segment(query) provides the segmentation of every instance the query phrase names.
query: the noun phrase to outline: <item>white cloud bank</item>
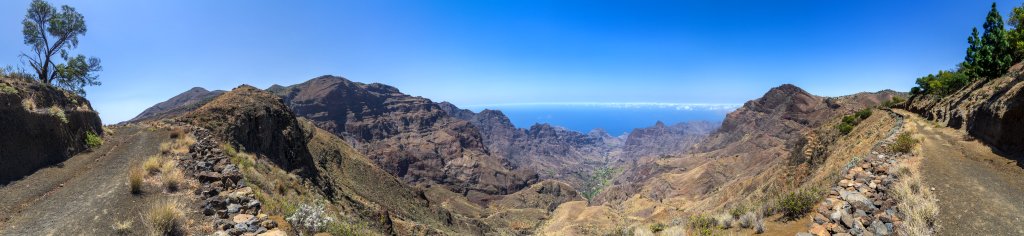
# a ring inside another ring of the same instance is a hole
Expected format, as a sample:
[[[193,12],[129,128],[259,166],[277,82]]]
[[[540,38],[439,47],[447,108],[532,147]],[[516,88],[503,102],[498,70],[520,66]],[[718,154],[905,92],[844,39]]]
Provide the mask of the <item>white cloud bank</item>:
[[[674,103],[652,102],[610,102],[606,103],[592,102],[565,102],[561,103],[508,103],[498,104],[476,105],[470,105],[465,107],[474,110],[488,108],[517,107],[557,107],[561,106],[578,107],[618,108],[623,109],[672,109],[684,111],[702,110],[709,111],[730,111],[739,108],[743,104],[726,104],[704,103]]]

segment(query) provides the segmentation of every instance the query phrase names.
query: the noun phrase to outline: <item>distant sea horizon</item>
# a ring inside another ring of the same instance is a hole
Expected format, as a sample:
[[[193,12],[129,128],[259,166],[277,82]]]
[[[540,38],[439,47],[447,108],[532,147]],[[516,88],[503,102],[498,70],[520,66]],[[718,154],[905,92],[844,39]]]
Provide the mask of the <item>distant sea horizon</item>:
[[[660,121],[667,125],[671,125],[682,122],[699,121],[705,121],[719,123],[723,120],[726,114],[738,108],[741,104],[676,103],[508,103],[506,104],[470,105],[464,108],[477,112],[487,109],[502,111],[516,127],[528,129],[535,124],[548,124],[565,128],[583,133],[599,128],[614,136],[627,134],[636,128],[650,127]]]

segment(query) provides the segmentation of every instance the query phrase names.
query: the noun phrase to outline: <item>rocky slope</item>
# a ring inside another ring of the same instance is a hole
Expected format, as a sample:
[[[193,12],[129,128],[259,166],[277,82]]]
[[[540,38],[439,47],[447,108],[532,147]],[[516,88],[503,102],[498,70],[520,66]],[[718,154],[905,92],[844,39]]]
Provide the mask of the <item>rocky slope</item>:
[[[137,122],[145,120],[158,119],[177,116],[200,107],[214,98],[225,92],[221,90],[209,91],[200,87],[195,87],[164,101],[152,106],[127,122]]]
[[[976,81],[948,96],[922,95],[912,96],[906,104],[906,108],[911,111],[920,114],[927,119],[939,122],[949,127],[963,130],[983,141],[999,149],[1007,155],[1013,156],[1024,152],[1024,138],[1019,137],[1024,131],[1024,125],[1021,121],[1024,117],[1024,75],[1020,75],[1023,70],[1024,64],[1016,64],[1005,75],[994,79]]]
[[[703,121],[679,123],[669,126],[659,121],[654,126],[643,128],[638,128],[629,133],[623,144],[623,153],[628,159],[685,153],[689,151],[709,134],[718,129],[719,124]]]
[[[751,101],[728,115],[722,126],[688,153],[639,159],[636,164],[627,165],[625,170],[613,180],[613,185],[601,192],[590,205],[563,205],[543,228],[559,234],[595,231],[600,232],[617,229],[645,229],[648,224],[663,223],[670,229],[690,215],[703,214],[718,214],[730,207],[745,205],[756,208],[766,208],[765,202],[771,202],[783,193],[806,187],[832,184],[831,180],[849,161],[853,153],[861,154],[870,150],[874,141],[882,139],[887,132],[876,131],[892,126],[892,118],[880,111],[867,119],[850,134],[845,136],[839,135],[835,128],[841,117],[862,109],[875,106],[900,94],[892,91],[885,91],[830,98],[815,96],[793,85],[783,85],[770,90],[762,97]],[[623,219],[615,226],[595,226],[597,219]],[[589,212],[587,217],[573,217],[579,212]]]
[[[654,156],[683,153],[705,137],[718,126],[708,122],[681,123],[671,126],[666,126],[660,122],[652,127],[636,129],[625,139],[611,136],[602,130],[596,129],[586,134],[547,124],[535,124],[527,129],[515,127],[501,111],[485,109],[478,113],[459,108],[447,102],[441,102],[440,107],[453,117],[471,122],[482,134],[483,142],[493,154],[507,160],[514,166],[535,169],[545,178],[553,178],[563,180],[578,186],[582,183],[586,175],[597,168],[621,166],[641,157]]]
[[[477,128],[466,121],[451,117],[435,103],[425,98],[409,96],[390,86],[375,83],[371,84],[356,83],[340,77],[322,76],[300,84],[286,87],[277,86],[271,89],[299,116],[307,118],[317,126],[349,141],[359,151],[372,159],[384,169],[410,183],[435,183],[444,185],[478,202],[486,202],[491,196],[512,193],[537,180],[536,174],[527,169],[514,169],[501,159],[489,153]]]
[[[801,149],[809,132],[827,122],[840,116],[850,114],[858,110],[877,105],[900,94],[892,91],[883,91],[875,93],[863,93],[847,96],[831,98],[815,96],[791,84],[785,84],[768,91],[760,98],[747,102],[740,108],[728,114],[719,129],[696,145],[695,152],[688,154],[643,161],[629,167],[616,180],[619,184],[602,194],[598,199],[607,200],[617,199],[621,201],[644,188],[645,182],[659,175],[683,172],[711,162],[707,167],[715,167],[710,171],[701,172],[699,177],[694,177],[701,183],[678,190],[699,195],[707,193],[738,175],[752,174],[764,171],[769,163],[789,157],[794,150]],[[651,196],[660,196],[667,194],[667,188],[662,187]],[[729,165],[717,165],[711,160],[723,158],[720,162],[730,161]]]
[[[88,133],[103,135],[102,124],[98,115],[92,108],[88,100],[80,96],[32,81],[6,78],[0,78],[0,128],[0,171],[0,185],[19,178],[43,167],[61,162],[75,154],[89,149],[85,140]]]
[[[365,228],[353,228],[357,234],[464,234],[475,235],[495,232],[477,219],[451,212],[426,197],[423,191],[410,186],[380,168],[338,137],[314,126],[310,121],[298,118],[274,94],[243,85],[217,98],[205,105],[178,118],[191,126],[199,141],[192,149],[191,159],[182,164],[192,169],[191,174],[204,184],[196,193],[207,198],[204,211],[215,219],[236,218],[237,214],[289,214],[280,207],[289,205],[306,204],[327,201],[329,212],[336,212],[343,224],[360,225]],[[240,191],[256,193],[247,195],[260,199],[253,206],[242,205],[243,211],[219,213],[226,210],[223,196],[217,192],[235,193]],[[443,200],[469,202],[462,195],[456,195]],[[229,177],[238,174],[244,176],[245,184]],[[219,230],[221,220],[212,220]]]

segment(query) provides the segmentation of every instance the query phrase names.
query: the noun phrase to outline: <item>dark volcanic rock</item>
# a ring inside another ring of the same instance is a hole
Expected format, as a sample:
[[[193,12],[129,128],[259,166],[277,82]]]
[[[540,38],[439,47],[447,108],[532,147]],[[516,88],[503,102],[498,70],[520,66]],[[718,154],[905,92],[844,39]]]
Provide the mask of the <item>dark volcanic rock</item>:
[[[267,157],[276,164],[286,170],[303,169],[310,171],[314,171],[312,160],[304,144],[309,138],[303,131],[291,111],[281,103],[280,98],[266,92],[247,85],[242,85],[187,114],[183,118],[194,125],[208,129],[224,140],[233,140],[245,151],[261,154]]]
[[[175,96],[165,101],[148,108],[127,122],[136,122],[146,120],[159,119],[172,117],[184,114],[199,107],[225,92],[221,90],[209,91],[200,87],[194,87],[194,88]]]
[[[4,78],[0,78],[0,100],[0,185],[29,174],[43,167],[61,162],[75,154],[86,150],[85,138],[88,131],[99,135],[103,135],[102,124],[97,113],[93,111],[90,102],[83,97],[32,81]]]
[[[393,87],[377,83],[371,84],[356,83],[340,77],[324,76],[299,84],[274,90],[296,114],[309,119],[318,127],[337,135],[352,143],[354,147],[372,159],[385,170],[411,183],[439,183],[448,186],[453,190],[467,195],[471,192],[487,194],[508,194],[524,187],[536,180],[536,175],[527,170],[512,170],[500,159],[489,154],[476,127],[465,121],[450,116],[437,104],[427,99],[403,94]]]

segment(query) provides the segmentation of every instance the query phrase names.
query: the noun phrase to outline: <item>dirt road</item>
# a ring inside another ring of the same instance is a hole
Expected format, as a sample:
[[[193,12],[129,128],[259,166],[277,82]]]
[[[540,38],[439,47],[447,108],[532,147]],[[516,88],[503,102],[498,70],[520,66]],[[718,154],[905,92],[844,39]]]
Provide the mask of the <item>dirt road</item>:
[[[0,188],[0,235],[114,235],[112,227],[115,221],[132,220],[132,234],[141,234],[145,233],[140,213],[147,209],[148,203],[167,197],[156,189],[145,189],[148,194],[136,195],[130,194],[126,182],[129,167],[142,161],[148,156],[158,153],[159,144],[168,139],[168,133],[163,131],[151,131],[141,127],[125,127],[115,129],[115,133],[105,138],[105,144],[94,151],[77,155],[60,164],[42,169],[31,175]]]
[[[926,185],[934,188],[940,210],[937,220],[936,235],[1024,235],[1024,171],[1011,160],[993,153],[989,147],[977,141],[967,141],[963,132],[934,124],[908,112],[902,112],[924,137],[921,143],[923,152],[922,174]]]

